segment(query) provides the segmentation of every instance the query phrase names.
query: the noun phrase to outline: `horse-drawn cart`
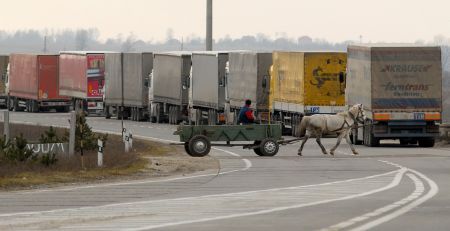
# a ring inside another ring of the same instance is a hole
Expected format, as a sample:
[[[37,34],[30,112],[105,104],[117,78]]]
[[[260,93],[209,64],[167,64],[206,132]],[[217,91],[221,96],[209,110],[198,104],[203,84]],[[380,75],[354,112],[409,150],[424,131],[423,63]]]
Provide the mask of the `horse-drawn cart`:
[[[260,156],[272,156],[276,155],[282,142],[282,128],[280,124],[253,124],[249,125],[233,125],[203,126],[179,125],[174,135],[179,135],[181,142],[176,144],[184,145],[186,151],[190,156],[201,157],[206,155],[210,152],[211,146],[226,146],[230,147],[235,146],[241,146],[245,149],[253,149],[256,154]],[[234,143],[237,141],[241,141],[243,143]]]

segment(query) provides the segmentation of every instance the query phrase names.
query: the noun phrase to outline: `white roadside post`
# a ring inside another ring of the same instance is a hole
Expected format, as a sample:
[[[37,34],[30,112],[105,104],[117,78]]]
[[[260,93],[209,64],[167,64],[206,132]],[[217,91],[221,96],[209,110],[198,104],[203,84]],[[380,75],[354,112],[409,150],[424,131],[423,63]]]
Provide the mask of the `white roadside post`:
[[[133,145],[133,138],[132,133],[133,132],[129,131],[129,142],[128,140],[129,144],[129,148],[132,149]]]
[[[73,111],[69,114],[71,114],[71,117],[69,121],[70,123],[70,128],[69,145],[69,155],[74,155],[75,151],[75,144],[76,126],[76,111]]]
[[[124,130],[123,141],[125,145],[125,151],[127,154],[130,150],[130,141],[129,143],[130,137],[130,132],[128,130],[124,129],[122,130]]]
[[[9,120],[9,111],[4,111],[4,137],[6,142],[9,141],[10,137]]]
[[[103,154],[104,148],[103,150],[104,146],[102,145],[104,145],[102,140],[98,139],[98,167],[102,167],[103,165]]]

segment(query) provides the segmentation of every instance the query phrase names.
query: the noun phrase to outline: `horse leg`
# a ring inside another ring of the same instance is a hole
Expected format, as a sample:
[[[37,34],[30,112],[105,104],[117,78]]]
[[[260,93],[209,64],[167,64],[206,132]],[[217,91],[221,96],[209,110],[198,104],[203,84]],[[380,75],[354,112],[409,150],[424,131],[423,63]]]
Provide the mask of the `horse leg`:
[[[338,135],[336,145],[330,150],[330,154],[333,155],[334,155],[334,153],[338,146],[340,145],[341,141],[345,134],[345,132],[343,132]]]
[[[350,129],[347,133],[346,131],[346,140],[350,147],[354,155],[358,155],[359,154],[354,147],[350,139]]]
[[[322,133],[320,132],[321,133],[317,133],[316,140],[316,141],[322,150],[323,154],[326,154],[324,155],[328,154],[324,146],[322,145],[321,140]]]
[[[306,142],[309,138],[310,136],[309,134],[305,134],[305,135],[300,148],[298,150],[298,155],[301,156],[302,156],[302,151],[304,146]]]

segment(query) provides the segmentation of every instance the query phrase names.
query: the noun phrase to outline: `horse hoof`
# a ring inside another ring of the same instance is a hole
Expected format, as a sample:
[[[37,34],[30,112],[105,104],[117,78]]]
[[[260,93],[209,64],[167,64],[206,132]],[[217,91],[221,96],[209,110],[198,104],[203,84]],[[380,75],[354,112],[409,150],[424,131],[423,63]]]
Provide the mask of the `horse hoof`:
[[[298,153],[299,156],[302,156],[302,153]]]
[[[359,153],[356,151],[353,152],[354,155],[358,155]]]
[[[329,154],[334,156],[334,152],[329,152],[331,153]]]

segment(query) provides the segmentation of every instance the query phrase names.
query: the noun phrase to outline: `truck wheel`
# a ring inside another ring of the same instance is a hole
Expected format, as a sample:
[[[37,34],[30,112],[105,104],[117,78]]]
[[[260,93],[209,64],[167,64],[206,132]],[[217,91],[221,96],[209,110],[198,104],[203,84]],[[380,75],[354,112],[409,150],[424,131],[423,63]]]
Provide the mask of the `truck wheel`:
[[[33,100],[31,103],[31,111],[35,113],[39,112],[39,103],[37,101]],[[62,107],[63,111],[65,111],[66,107]]]
[[[12,111],[13,110],[14,100],[10,97],[8,97],[8,105],[7,106],[9,111]]]
[[[189,144],[188,144],[190,152],[190,155],[194,157],[201,157],[205,156],[209,153],[211,148],[211,144],[207,137],[203,135],[196,135],[189,140]]]
[[[260,151],[262,155],[263,156],[272,156],[276,155],[279,149],[279,145],[275,140],[268,138],[270,139],[264,139],[262,142],[261,140]]]
[[[405,146],[409,144],[409,141],[405,139],[400,139],[400,145]]]
[[[142,119],[141,112],[140,108],[136,108],[136,121],[141,121]]]
[[[372,131],[372,127],[371,122],[366,121],[364,128],[363,137],[363,142],[366,146],[370,147],[374,147],[379,146],[380,141],[379,139],[374,137]]]
[[[14,99],[13,106],[13,111],[18,112],[16,111],[20,111],[20,109],[18,104],[18,100],[16,99]]]
[[[156,123],[160,123],[160,118],[161,120],[160,115],[160,106],[161,105],[157,104],[155,110]]]
[[[110,119],[111,117],[110,110],[110,106],[105,106],[105,110],[104,108],[105,112],[104,113],[105,115],[105,119]]]
[[[256,147],[258,148],[254,148],[253,150],[255,153],[256,154],[259,156],[263,156],[262,155],[260,148],[261,147]],[[261,141],[254,141],[254,145],[260,145],[261,143]]]
[[[201,125],[201,118],[202,114],[200,110],[199,109],[195,109],[195,115],[196,113],[195,118],[195,125]]]
[[[172,106],[169,106],[168,111],[168,123],[171,124],[172,124]]]
[[[120,107],[118,105],[116,108],[116,118],[117,120],[121,120],[122,118],[122,112]]]
[[[435,143],[435,140],[433,139],[420,139],[418,140],[419,146],[420,147],[433,147]]]
[[[25,105],[25,109],[29,114],[31,111],[31,101],[30,100],[26,100]]]

